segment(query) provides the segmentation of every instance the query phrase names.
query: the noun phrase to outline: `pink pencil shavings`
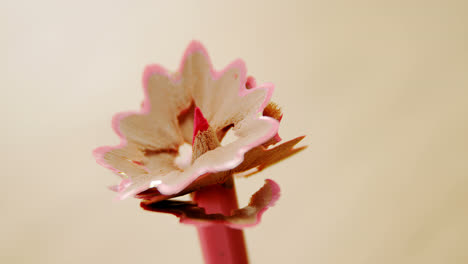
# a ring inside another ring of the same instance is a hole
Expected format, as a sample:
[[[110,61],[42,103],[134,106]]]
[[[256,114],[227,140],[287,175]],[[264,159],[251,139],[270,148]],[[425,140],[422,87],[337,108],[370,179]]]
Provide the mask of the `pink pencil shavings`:
[[[121,139],[120,145],[99,147],[93,153],[98,163],[118,174],[122,179],[119,185],[111,187],[121,199],[132,196],[142,199],[142,207],[148,210],[169,213],[179,216],[184,223],[221,223],[234,227],[250,226],[258,223],[262,213],[279,198],[279,186],[271,180],[267,180],[264,186],[254,194],[248,206],[234,211],[231,215],[207,214],[194,203],[173,201],[167,199],[183,195],[216,184],[222,183],[227,179],[226,175],[239,174],[251,175],[275,163],[296,153],[305,147],[293,148],[304,137],[299,137],[282,144],[277,144],[281,139],[278,135],[278,129],[282,114],[278,107],[270,101],[274,86],[269,83],[258,85],[253,77],[247,77],[245,63],[238,59],[219,72],[214,70],[205,48],[198,42],[192,41],[186,50],[178,71],[171,74],[164,68],[158,65],[147,66],[143,74],[144,100],[140,112],[126,112],[115,115],[112,122],[113,129]],[[182,165],[176,161],[180,153],[180,146],[193,143],[198,132],[208,130],[212,131],[218,146],[196,155],[197,149],[192,150],[193,155],[191,164]],[[223,138],[231,128],[236,140],[224,144]]]

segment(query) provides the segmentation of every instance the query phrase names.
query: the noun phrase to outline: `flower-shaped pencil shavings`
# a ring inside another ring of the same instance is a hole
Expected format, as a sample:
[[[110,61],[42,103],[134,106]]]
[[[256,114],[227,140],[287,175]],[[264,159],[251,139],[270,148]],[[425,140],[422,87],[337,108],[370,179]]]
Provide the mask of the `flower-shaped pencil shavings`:
[[[232,176],[238,174],[249,176],[271,165],[296,153],[305,147],[294,148],[304,137],[299,137],[281,144],[278,129],[282,114],[276,104],[269,101],[273,91],[273,85],[269,83],[258,85],[252,77],[246,77],[246,68],[243,61],[236,60],[220,72],[214,70],[205,48],[199,42],[193,41],[185,52],[179,70],[172,74],[159,65],[148,65],[143,74],[144,99],[141,111],[120,113],[114,116],[112,123],[114,129],[121,139],[120,145],[100,147],[93,152],[98,163],[118,174],[122,179],[119,185],[111,187],[121,199],[132,196],[142,199],[141,206],[147,210],[174,214],[184,223],[208,224],[221,223],[234,228],[240,228],[258,223],[262,213],[279,198],[279,186],[271,180],[266,180],[264,186],[253,195],[250,202],[246,207],[222,214],[211,214],[194,202],[176,201],[171,198],[206,189],[221,184],[229,184],[232,180]],[[184,143],[192,145],[192,156],[184,159],[180,154],[180,148]],[[231,128],[236,139],[229,143],[224,143],[223,138]]]

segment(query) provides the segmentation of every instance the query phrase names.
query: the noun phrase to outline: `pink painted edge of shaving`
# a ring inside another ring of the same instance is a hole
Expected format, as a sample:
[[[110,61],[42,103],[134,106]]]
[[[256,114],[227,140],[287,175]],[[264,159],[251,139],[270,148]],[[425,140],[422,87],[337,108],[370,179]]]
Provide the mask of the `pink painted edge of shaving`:
[[[168,71],[162,66],[157,64],[153,64],[145,67],[142,80],[144,92],[144,100],[140,111],[130,111],[117,113],[112,119],[112,127],[114,131],[120,138],[120,144],[113,146],[102,146],[97,148],[93,151],[93,155],[98,164],[115,172],[122,177],[119,171],[105,161],[104,156],[107,152],[127,146],[127,140],[120,131],[120,121],[126,117],[133,115],[143,115],[150,112],[150,104],[147,83],[149,78],[154,74],[165,76],[175,83],[181,80],[181,75],[170,75]],[[267,94],[263,103],[257,111],[257,114],[264,109],[270,100],[274,90],[274,84],[268,83],[247,89],[245,86],[247,79],[246,75],[247,71],[245,64],[240,58],[231,63],[222,70],[218,72],[214,69],[213,65],[206,49],[200,42],[193,40],[188,46],[185,51],[179,66],[178,72],[182,73],[188,57],[194,53],[199,52],[203,54],[210,66],[210,73],[213,79],[217,80],[226,72],[232,68],[238,68],[240,71],[240,79],[239,96],[242,97],[257,89],[265,89]],[[234,159],[237,161],[229,163],[217,170],[207,170],[201,173],[197,172],[191,177],[190,177],[176,188],[170,188],[170,185],[164,194],[172,194],[180,190],[181,186],[186,187],[201,175],[207,172],[213,172],[228,169],[239,164],[243,161],[244,155],[248,150],[265,142],[271,138],[277,133],[279,126],[279,122],[272,118],[262,116],[258,119],[264,119],[271,123],[272,127],[268,134],[256,141],[240,149]],[[257,85],[253,76],[250,82],[255,85]],[[120,186],[129,186],[129,184],[120,184]],[[128,195],[119,198],[125,199]],[[164,188],[164,184],[159,185]],[[126,177],[122,179],[128,180]]]

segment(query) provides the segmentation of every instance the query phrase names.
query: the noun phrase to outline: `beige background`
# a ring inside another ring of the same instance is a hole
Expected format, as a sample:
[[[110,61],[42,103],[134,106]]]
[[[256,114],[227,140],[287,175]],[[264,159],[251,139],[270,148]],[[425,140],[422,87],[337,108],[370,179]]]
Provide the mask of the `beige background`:
[[[468,22],[466,1],[232,1],[34,1],[2,0],[0,8],[0,65],[1,109],[0,152],[2,177],[0,231],[0,263],[202,263],[196,233],[192,227],[179,225],[173,216],[148,213],[139,209],[137,200],[113,201],[114,194],[105,187],[117,182],[117,178],[94,162],[90,151],[97,146],[115,144],[118,140],[110,127],[110,119],[115,112],[137,109],[142,99],[141,76],[145,64],[159,63],[175,70],[183,51],[192,38],[201,40],[207,47],[217,68],[221,68],[237,57],[245,59],[250,73],[260,81],[272,81],[277,87],[273,99],[284,107],[285,116],[280,132],[285,140],[306,133],[309,147],[305,152],[250,179],[238,181],[240,202],[245,205],[250,194],[260,187],[264,178],[272,178],[281,185],[283,195],[277,206],[265,213],[262,225],[246,231],[251,260],[255,263],[412,263],[468,263],[468,257],[468,137]]]

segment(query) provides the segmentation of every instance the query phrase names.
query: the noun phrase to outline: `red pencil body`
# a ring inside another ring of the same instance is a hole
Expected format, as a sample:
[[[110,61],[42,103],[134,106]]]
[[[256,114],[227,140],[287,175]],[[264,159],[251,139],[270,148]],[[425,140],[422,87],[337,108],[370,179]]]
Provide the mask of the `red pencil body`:
[[[205,263],[210,264],[244,264],[248,263],[248,259],[243,231],[238,229],[233,229],[226,226],[217,224],[205,227],[199,227],[197,228]],[[238,208],[237,199],[233,180],[232,178],[224,184],[211,186],[198,191],[194,194],[193,199],[199,206],[204,207],[207,213],[221,213],[226,215],[230,214],[231,210]]]

